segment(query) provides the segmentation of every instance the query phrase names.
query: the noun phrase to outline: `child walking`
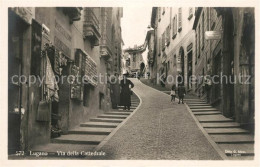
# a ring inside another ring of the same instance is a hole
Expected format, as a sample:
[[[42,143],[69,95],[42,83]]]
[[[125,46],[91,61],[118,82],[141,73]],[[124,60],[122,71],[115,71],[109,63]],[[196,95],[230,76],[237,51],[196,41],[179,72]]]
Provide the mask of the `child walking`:
[[[170,92],[171,98],[171,103],[174,99],[175,102],[176,92],[176,86],[174,84],[171,89],[171,94]]]

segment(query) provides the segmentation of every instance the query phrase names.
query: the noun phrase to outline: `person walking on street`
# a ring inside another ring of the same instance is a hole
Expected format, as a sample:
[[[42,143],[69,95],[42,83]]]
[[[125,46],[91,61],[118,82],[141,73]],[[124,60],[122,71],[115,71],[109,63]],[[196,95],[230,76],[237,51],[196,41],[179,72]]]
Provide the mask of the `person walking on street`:
[[[171,94],[170,92],[171,98],[171,103],[174,99],[175,102],[176,92],[176,85],[174,84],[171,89]]]
[[[134,85],[128,78],[127,80],[128,73],[124,73],[126,74],[123,74],[123,78],[120,82],[121,89],[120,100],[120,105],[123,106],[125,111],[127,106],[128,110],[130,110],[131,102],[131,94],[132,94],[131,88],[132,88],[134,87]],[[130,89],[130,85],[131,87]]]
[[[181,100],[183,105],[184,104],[183,100],[186,93],[185,87],[181,85],[178,86],[178,91],[179,103],[178,103],[179,105]]]

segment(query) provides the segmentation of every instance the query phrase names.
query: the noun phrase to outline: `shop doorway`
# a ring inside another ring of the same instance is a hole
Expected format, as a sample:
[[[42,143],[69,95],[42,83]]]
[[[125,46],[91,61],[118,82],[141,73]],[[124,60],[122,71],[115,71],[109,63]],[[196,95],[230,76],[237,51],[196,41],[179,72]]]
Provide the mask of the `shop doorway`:
[[[179,54],[179,60],[178,60],[180,65],[180,69],[179,74],[178,84],[185,86],[184,85],[184,66],[185,68],[184,61],[184,51],[183,47],[180,47]]]

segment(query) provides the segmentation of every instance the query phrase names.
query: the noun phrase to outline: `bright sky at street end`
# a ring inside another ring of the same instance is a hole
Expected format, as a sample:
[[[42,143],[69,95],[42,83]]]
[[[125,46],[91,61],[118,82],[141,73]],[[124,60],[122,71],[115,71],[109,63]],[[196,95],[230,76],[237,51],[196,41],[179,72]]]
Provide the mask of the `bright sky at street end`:
[[[125,44],[123,48],[124,49],[125,49],[129,47],[134,47],[134,45],[139,45],[137,46],[144,44],[145,39],[148,28],[147,28],[150,24],[152,8],[150,7],[130,6],[128,7],[124,7],[123,10],[123,16],[121,24],[122,28],[122,37]],[[146,64],[147,51],[143,52],[143,57]]]

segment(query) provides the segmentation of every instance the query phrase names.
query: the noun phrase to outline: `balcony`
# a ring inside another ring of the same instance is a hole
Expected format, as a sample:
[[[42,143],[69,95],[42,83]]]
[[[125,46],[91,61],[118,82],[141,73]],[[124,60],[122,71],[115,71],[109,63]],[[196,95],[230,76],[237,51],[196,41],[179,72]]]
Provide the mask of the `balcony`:
[[[81,13],[82,7],[59,7],[61,10],[62,8],[62,10],[65,15],[68,15],[69,19],[70,17],[70,21],[71,25],[74,21],[79,21],[81,18]]]
[[[93,11],[93,8],[85,8],[84,11],[84,15],[83,32],[84,38],[90,41],[92,46],[92,47],[97,46],[99,45],[99,41],[100,37],[101,37],[100,32],[99,22],[97,17]]]
[[[100,52],[101,58],[103,58],[107,59],[111,58],[112,54],[111,47],[112,49],[112,45],[110,40],[107,35],[103,35],[100,46]]]

